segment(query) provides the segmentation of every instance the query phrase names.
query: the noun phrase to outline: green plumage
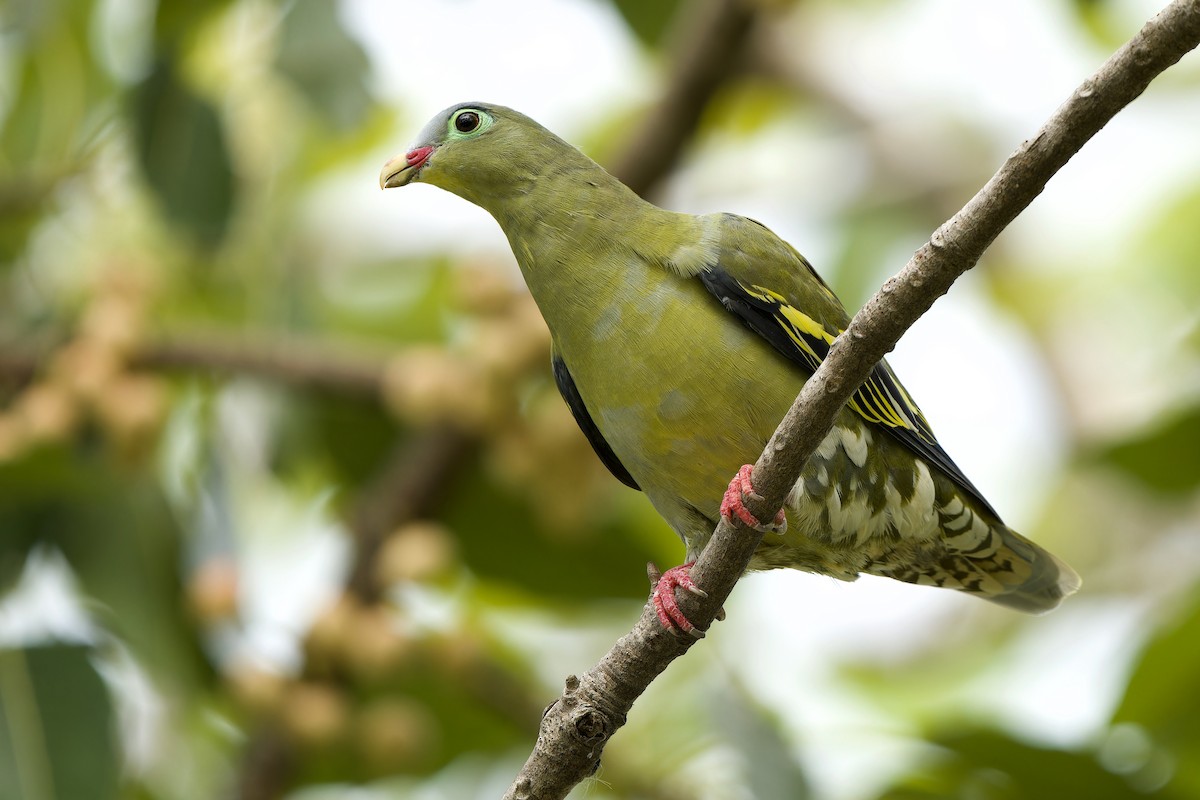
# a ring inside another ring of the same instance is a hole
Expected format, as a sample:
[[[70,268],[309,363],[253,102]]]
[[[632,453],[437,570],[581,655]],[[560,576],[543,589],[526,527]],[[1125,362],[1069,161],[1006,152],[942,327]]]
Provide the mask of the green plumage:
[[[670,212],[648,204],[576,149],[527,117],[504,107],[469,102],[440,112],[421,133],[417,149],[386,164],[380,183],[387,188],[418,180],[444,188],[488,210],[501,226],[551,332],[558,385],[597,452],[621,480],[642,490],[686,544],[689,561],[699,555],[715,526],[726,485],[742,464],[755,461],[805,381],[849,319],[841,304],[797,251],[758,223],[730,214],[695,216]],[[851,581],[863,572],[966,591],[1023,611],[1047,611],[1079,586],[1079,578],[1063,562],[1007,528],[938,444],[924,417],[884,362],[847,406],[807,466],[785,505],[789,525],[786,534],[765,536],[751,567],[794,567]]]

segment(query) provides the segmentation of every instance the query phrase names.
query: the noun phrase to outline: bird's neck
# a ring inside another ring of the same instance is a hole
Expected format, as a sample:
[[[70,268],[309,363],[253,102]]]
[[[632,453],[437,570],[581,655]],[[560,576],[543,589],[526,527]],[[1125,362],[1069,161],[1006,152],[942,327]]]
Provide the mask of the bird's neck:
[[[651,269],[691,276],[715,259],[717,225],[714,219],[666,211],[646,201],[580,153],[580,161],[559,162],[555,170],[527,178],[503,201],[485,206],[503,228],[530,289],[540,304],[563,302],[570,306],[589,301],[596,292],[618,290],[614,284],[633,283],[631,271]]]

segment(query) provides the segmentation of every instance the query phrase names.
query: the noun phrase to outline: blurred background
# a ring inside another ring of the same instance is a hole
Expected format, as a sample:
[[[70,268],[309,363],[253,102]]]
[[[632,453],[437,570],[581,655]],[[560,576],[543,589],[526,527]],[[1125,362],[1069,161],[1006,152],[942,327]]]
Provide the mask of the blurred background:
[[[633,623],[648,591],[643,563],[678,564],[683,548],[644,500],[605,473],[559,400],[548,371],[548,337],[499,230],[483,211],[426,185],[380,194],[377,172],[439,108],[470,98],[516,106],[575,143],[656,203],[687,212],[733,211],[758,218],[805,252],[853,311],[1161,3],[1138,0],[1023,0],[986,6],[942,0],[534,0],[504,4],[479,0],[6,0],[0,8],[0,797],[25,799],[497,798],[531,749],[542,707]],[[1029,618],[962,595],[867,578],[852,585],[790,571],[748,576],[727,603],[729,618],[651,687],[576,798],[1200,798],[1200,59],[1191,54],[1099,134],[902,343],[891,359],[948,450],[1010,523],[1074,564],[1084,590],[1049,617]]]

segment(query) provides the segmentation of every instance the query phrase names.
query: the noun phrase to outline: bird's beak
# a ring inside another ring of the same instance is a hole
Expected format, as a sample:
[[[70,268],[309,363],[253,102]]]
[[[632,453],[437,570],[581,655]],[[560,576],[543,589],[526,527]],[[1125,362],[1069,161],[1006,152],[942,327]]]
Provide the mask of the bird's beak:
[[[428,145],[415,148],[405,154],[394,157],[384,165],[380,174],[380,189],[394,188],[406,185],[416,178],[418,173],[434,151],[435,147]]]

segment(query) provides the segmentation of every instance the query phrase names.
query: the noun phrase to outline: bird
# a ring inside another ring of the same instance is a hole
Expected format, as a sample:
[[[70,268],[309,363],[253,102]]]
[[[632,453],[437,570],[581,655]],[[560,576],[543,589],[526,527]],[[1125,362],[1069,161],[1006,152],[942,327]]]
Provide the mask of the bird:
[[[501,228],[551,335],[551,367],[558,389],[596,454],[618,481],[644,494],[686,546],[685,563],[659,574],[651,598],[662,626],[703,636],[679,609],[676,589],[703,594],[688,573],[722,516],[734,516],[765,533],[748,569],[792,568],[850,581],[867,574],[958,590],[1019,611],[1045,613],[1079,588],[1080,578],[1062,560],[1009,528],[938,442],[927,419],[884,359],[839,413],[773,520],[761,524],[744,506],[753,491],[753,461],[850,318],[840,301],[803,255],[761,223],[732,213],[694,215],[666,210],[646,201],[574,146],[518,111],[490,103],[466,101],[437,113],[419,133],[414,147],[386,162],[379,176],[382,189],[422,182],[450,192],[489,212]]]

